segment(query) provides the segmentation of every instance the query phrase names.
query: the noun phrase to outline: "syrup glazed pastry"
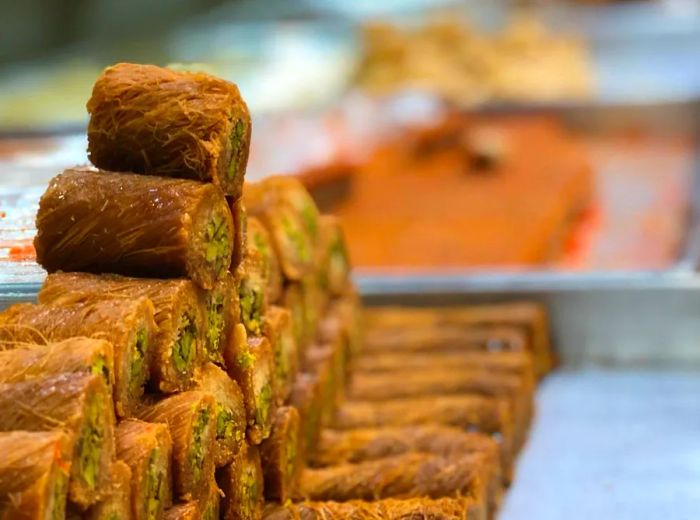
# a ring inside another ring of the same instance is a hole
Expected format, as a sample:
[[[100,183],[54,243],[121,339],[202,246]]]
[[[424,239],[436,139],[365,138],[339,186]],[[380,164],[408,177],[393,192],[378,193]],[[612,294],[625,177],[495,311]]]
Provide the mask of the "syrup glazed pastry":
[[[5,432],[18,430],[43,431],[54,429],[59,425],[69,433],[74,443],[69,490],[70,500],[83,509],[97,502],[109,483],[109,470],[115,454],[114,441],[114,411],[111,392],[102,375],[76,374],[65,374],[56,376],[38,378],[18,383],[0,384],[0,430]]]
[[[0,314],[0,339],[13,337],[17,340],[40,344],[50,341],[67,340],[58,359],[64,359],[63,350],[67,350],[71,337],[84,336],[108,340],[114,348],[114,367],[110,371],[114,377],[114,398],[117,415],[121,417],[132,416],[144,392],[144,388],[150,376],[150,363],[156,332],[153,303],[147,298],[136,298],[132,300],[102,300],[94,299],[80,303],[61,305],[42,305],[18,304],[10,307]],[[53,363],[42,363],[45,371]]]
[[[105,498],[89,509],[83,516],[86,520],[110,520],[131,518],[131,484],[132,474],[129,466],[125,463],[121,461],[117,461],[111,465],[109,491]],[[71,518],[70,514],[67,518]]]
[[[68,434],[60,431],[42,432],[13,431],[0,433],[0,504],[0,519],[59,519],[65,517],[69,472],[70,474],[72,443]]]
[[[235,283],[238,289],[238,297],[240,321],[250,335],[259,336],[263,335],[265,314],[268,306],[268,276],[265,252],[258,249],[249,241],[242,261],[235,272]]]
[[[301,465],[301,460],[299,454],[299,436],[300,420],[298,411],[294,407],[288,406],[277,408],[270,437],[262,443],[260,449],[264,478],[264,491],[266,500],[275,500],[283,503],[292,498],[294,488],[296,484],[296,478]]]
[[[220,491],[217,486],[215,481],[209,485],[209,490],[206,496],[199,500],[177,504],[166,510],[163,516],[164,520],[218,520],[220,515]]]
[[[258,253],[260,257],[260,268],[262,272],[262,277],[266,282],[266,300],[271,303],[278,302],[281,298],[283,282],[278,258],[272,245],[271,238],[268,232],[261,222],[261,221],[254,217],[249,217],[247,223],[247,238],[250,248]]]
[[[40,202],[36,220],[37,234],[34,241],[38,263],[50,272],[78,270],[92,272],[109,272],[127,275],[161,277],[188,277],[204,288],[210,289],[230,268],[234,238],[231,212],[220,189],[213,185],[194,181],[92,170],[88,168],[73,168],[65,171],[52,179]]]
[[[204,330],[204,338],[203,359],[220,365],[224,364],[223,353],[226,344],[231,341],[234,324],[240,322],[240,308],[239,297],[234,277],[228,272],[211,290],[200,290],[199,292],[206,326]]]
[[[264,497],[263,492],[264,481],[259,451],[256,446],[244,443],[232,462],[228,465],[217,471],[217,482],[223,493],[223,498],[221,504],[222,516],[223,520],[257,520],[261,518]]]
[[[183,500],[191,500],[198,499],[205,495],[208,489],[209,479],[214,470],[214,445],[216,433],[216,403],[212,394],[198,391],[188,391],[168,397],[150,406],[146,406],[139,414],[139,419],[150,422],[167,424],[173,441],[173,469],[174,487],[177,497]]]
[[[87,107],[90,117],[88,128],[88,151],[91,162],[99,168],[171,177],[181,177],[213,182],[221,188],[225,194],[236,198],[240,196],[249,153],[251,134],[251,119],[247,106],[241,97],[237,85],[203,73],[180,72],[151,65],[120,63],[106,69],[96,81]]]
[[[149,298],[155,309],[154,319],[158,327],[151,350],[150,367],[154,387],[161,392],[170,393],[191,388],[196,367],[201,358],[204,342],[205,321],[200,308],[198,289],[191,281],[183,279],[167,280],[132,278],[115,275],[96,275],[84,273],[56,273],[48,276],[38,296],[41,304],[62,305],[100,300]]]
[[[154,424],[132,419],[128,419],[119,423],[115,432],[118,458],[126,463],[131,469],[131,477],[129,490],[132,516],[134,520],[150,520],[161,518],[164,509],[172,503],[171,465],[172,449],[172,441],[168,428],[165,424]]]
[[[386,499],[369,501],[355,500],[344,502],[306,502],[295,504],[285,504],[281,506],[270,504],[265,508],[263,520],[322,520],[344,518],[359,520],[414,520],[418,519],[431,520],[485,520],[486,516],[483,506],[473,499],[468,497],[431,499],[426,498]]]
[[[211,363],[207,363],[201,369],[196,379],[196,389],[201,391],[210,393],[214,396],[216,403],[216,437],[214,454],[215,458],[215,465],[219,467],[229,464],[245,439],[247,420],[242,391],[236,381],[230,378],[225,371]]]
[[[275,379],[275,389],[277,404],[282,405],[290,395],[293,383],[299,368],[299,354],[294,333],[291,312],[282,306],[269,306],[265,319],[265,336],[270,342],[274,357]]]

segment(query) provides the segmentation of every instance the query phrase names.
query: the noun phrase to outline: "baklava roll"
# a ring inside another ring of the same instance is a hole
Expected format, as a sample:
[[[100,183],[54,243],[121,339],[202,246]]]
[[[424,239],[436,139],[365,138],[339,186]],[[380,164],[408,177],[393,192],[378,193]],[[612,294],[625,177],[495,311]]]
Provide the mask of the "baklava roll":
[[[324,390],[326,383],[319,374],[302,373],[296,377],[290,396],[289,403],[298,410],[300,417],[300,450],[304,457],[308,458],[313,452],[317,444],[322,424],[324,405]]]
[[[466,454],[478,454],[484,458],[485,475],[489,502],[494,511],[500,503],[503,487],[503,470],[501,463],[498,443],[491,437],[482,433],[467,432],[454,428],[436,425],[427,425],[391,428],[370,428],[342,431],[326,429],[322,431],[319,444],[310,462],[312,466],[322,467],[375,460],[408,453],[428,453],[450,459],[454,459]]]
[[[318,262],[317,266],[319,283],[322,290],[335,297],[343,295],[349,283],[350,264],[346,245],[341,225],[337,217],[330,215],[322,215],[319,220]]]
[[[234,240],[230,270],[234,272],[241,262],[243,258],[247,245],[247,212],[242,197],[235,199],[227,196],[227,198],[231,210],[234,228]]]
[[[177,504],[166,510],[163,516],[164,520],[218,520],[220,516],[219,514],[220,508],[220,491],[214,481],[210,486],[208,493],[199,500]]]
[[[526,346],[533,354],[537,375],[542,376],[554,365],[554,357],[550,343],[548,318],[546,310],[541,304],[530,302],[513,302],[508,303],[484,304],[434,308],[383,307],[373,309],[368,312],[368,324],[374,329],[386,329],[389,333],[405,327],[406,323],[410,323],[413,327],[430,328],[445,327],[460,329],[479,327],[511,327],[519,330],[525,337]]]
[[[148,298],[141,297],[132,299],[105,300],[91,299],[82,303],[59,305],[42,305],[20,304],[12,306],[0,314],[0,337],[9,328],[22,332],[33,331],[36,335],[51,341],[62,340],[78,336],[84,336],[106,340],[112,344],[114,356],[114,397],[117,414],[121,417],[131,416],[144,393],[144,389],[150,375],[151,357],[157,331],[154,319],[154,306]],[[37,336],[36,343],[44,343]]]
[[[307,339],[313,332],[306,330],[306,321],[304,299],[300,283],[288,283],[284,290],[282,306],[291,312],[292,324],[293,332],[298,349],[301,354],[308,342]]]
[[[212,394],[198,391],[187,391],[164,399],[143,409],[139,414],[139,418],[144,421],[167,424],[172,438],[173,450],[173,478],[176,495],[182,500],[198,499],[206,494],[214,468],[214,445],[216,433],[216,402]]]
[[[263,517],[264,520],[317,520],[340,519],[367,520],[414,520],[418,519],[431,520],[486,520],[486,514],[482,505],[477,500],[467,497],[434,499],[426,498],[387,499],[367,501],[355,500],[344,502],[327,501],[317,502],[288,503],[281,506],[274,504],[266,506]]]
[[[265,178],[261,183],[265,190],[276,193],[280,200],[291,207],[300,216],[303,227],[311,242],[312,246],[315,245],[318,239],[320,225],[319,222],[320,216],[318,207],[307,189],[297,177],[288,175],[274,175]]]
[[[527,352],[527,337],[521,329],[509,325],[484,327],[480,326],[468,328],[447,326],[443,326],[424,328],[404,325],[404,328],[390,329],[381,329],[369,328],[363,348],[369,353],[380,352],[401,352],[405,353],[420,352],[443,352],[468,350],[494,352],[510,351]]]
[[[90,161],[100,168],[171,177],[181,177],[213,182],[227,194],[236,197],[240,196],[248,158],[252,128],[249,111],[236,85],[205,73],[176,71],[151,65],[119,63],[104,70],[95,83],[87,107],[90,117],[88,128],[88,150]]]
[[[0,383],[16,383],[36,378],[75,373],[91,374],[103,377],[105,384],[111,387],[114,379],[112,343],[102,340],[78,337],[46,345],[18,344],[11,350],[0,351]]]
[[[514,424],[509,401],[498,398],[475,395],[447,395],[373,402],[353,401],[344,403],[336,413],[334,427],[340,429],[398,427],[435,424],[454,427],[469,431],[476,431],[493,435],[499,443],[502,462],[505,471],[503,477],[506,482],[511,482],[514,447]]]
[[[46,431],[61,426],[72,435],[74,444],[69,491],[70,499],[82,509],[97,502],[109,482],[109,469],[115,453],[114,440],[114,408],[110,390],[102,375],[78,374],[64,374],[57,376],[37,378],[18,383],[0,384],[0,431],[26,430],[31,431]]]
[[[304,309],[304,328],[307,340],[313,340],[321,317],[325,310],[325,305],[324,298],[315,277],[312,273],[302,278],[299,285],[301,289],[302,302]]]
[[[222,519],[227,520],[257,520],[261,518],[264,498],[263,491],[264,483],[260,455],[257,447],[244,443],[232,462],[217,471],[217,482],[223,493],[221,504]]]
[[[110,481],[108,495],[98,503],[90,508],[82,517],[86,520],[115,520],[132,518],[131,505],[131,484],[132,474],[129,466],[125,463],[121,461],[117,461],[112,464],[110,475]]]
[[[344,363],[344,357],[337,345],[326,344],[322,345],[313,344],[307,350],[302,361],[302,368],[304,372],[315,374],[321,386],[321,421],[327,423],[332,421],[337,407],[344,395],[345,368]]]
[[[203,309],[205,322],[203,359],[220,365],[224,364],[223,353],[224,347],[231,339],[234,324],[238,323],[240,319],[240,306],[238,292],[233,274],[228,273],[216,283],[212,290],[200,290],[201,305]]]
[[[247,238],[249,246],[260,254],[261,268],[263,272],[263,277],[266,281],[266,293],[267,301],[271,303],[278,302],[282,294],[282,276],[278,259],[272,244],[270,235],[259,219],[253,217],[249,217],[247,223]]]
[[[137,520],[153,520],[162,518],[163,512],[172,502],[172,477],[171,473],[172,441],[168,427],[164,424],[149,423],[134,419],[128,419],[119,423],[116,430],[117,457],[130,467],[132,476],[130,483],[130,496],[132,519]]]
[[[311,272],[313,261],[313,243],[304,224],[301,214],[281,197],[279,191],[270,189],[263,181],[256,183],[246,183],[244,190],[244,201],[249,217],[257,217],[269,231],[273,246],[279,260],[282,272],[287,280],[298,281],[305,275]]]
[[[310,500],[329,500],[344,501],[356,499],[365,500],[374,500],[393,497],[398,498],[423,497],[438,498],[460,496],[483,498],[485,493],[483,481],[481,477],[484,461],[479,455],[464,455],[450,459],[430,454],[420,453],[409,453],[376,460],[351,464],[345,464],[319,469],[304,469],[299,479],[298,498]]]
[[[228,464],[245,440],[247,421],[246,413],[242,391],[237,383],[232,379],[220,368],[214,364],[208,363],[203,366],[197,378],[196,388],[201,391],[210,393],[214,396],[216,403],[216,430],[214,454],[215,464],[218,467]]]
[[[243,325],[237,324],[234,330],[234,340],[225,353],[229,375],[239,384],[243,394],[248,425],[247,430],[248,439],[254,444],[258,444],[269,436],[272,423],[272,418],[276,404],[274,398],[274,360],[269,341],[264,337],[247,337]]]
[[[36,221],[37,234],[34,241],[38,263],[51,273],[58,270],[71,271],[108,272],[130,275],[169,278],[181,276],[190,278],[207,290],[229,270],[234,239],[232,216],[224,196],[216,186],[195,181],[91,170],[87,168],[74,168],[65,171],[52,179],[40,201]]]
[[[290,394],[293,382],[299,368],[299,355],[293,329],[291,312],[285,308],[273,305],[268,308],[265,320],[265,335],[270,342],[274,357],[275,377],[275,390],[277,403],[281,404],[285,402]]]
[[[0,518],[6,519],[49,520],[65,518],[68,483],[70,473],[73,444],[69,436],[65,432],[58,431],[37,432],[17,431],[0,433]]]
[[[38,296],[39,302],[43,304],[61,305],[79,302],[88,302],[104,299],[135,299],[145,297],[151,300],[154,306],[157,329],[153,344],[150,369],[155,389],[167,394],[191,387],[195,369],[200,360],[204,342],[204,317],[201,311],[197,287],[190,280],[182,279],[165,280],[132,278],[113,275],[95,275],[84,273],[56,273],[48,276]]]
[[[265,313],[268,305],[267,288],[267,281],[265,277],[264,259],[262,254],[249,242],[244,257],[235,274],[235,278],[238,289],[238,297],[240,308],[240,322],[244,325],[247,332],[252,335],[259,336],[263,334]]]
[[[432,395],[476,394],[502,398],[508,402],[511,408],[515,425],[515,436],[516,450],[522,445],[531,419],[533,398],[532,390],[518,375],[504,374],[495,374],[483,369],[451,370],[428,371],[424,370],[403,370],[399,368],[395,371],[386,373],[354,373],[349,395],[355,399],[363,401],[383,401],[394,399],[425,397]]]
[[[264,479],[264,491],[266,500],[275,500],[283,503],[289,499],[291,499],[301,461],[298,450],[300,421],[299,414],[295,407],[288,406],[277,408],[270,437],[261,444],[260,449]]]

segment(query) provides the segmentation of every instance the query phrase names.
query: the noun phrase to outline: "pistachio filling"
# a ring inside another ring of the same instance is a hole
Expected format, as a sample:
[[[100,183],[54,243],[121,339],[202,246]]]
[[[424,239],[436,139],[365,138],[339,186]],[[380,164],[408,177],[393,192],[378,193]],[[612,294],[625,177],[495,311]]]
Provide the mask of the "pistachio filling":
[[[91,373],[94,375],[102,376],[107,384],[107,385],[111,385],[109,369],[107,365],[106,360],[104,356],[100,355],[94,361],[91,368]]]
[[[121,518],[118,512],[114,511],[107,517],[107,520],[120,520]]]
[[[255,335],[260,335],[262,331],[262,321],[261,310],[263,302],[263,295],[262,288],[252,282],[248,279],[244,279],[239,286],[239,294],[241,315],[241,319],[246,329],[251,333]]]
[[[203,464],[206,454],[206,446],[205,441],[207,432],[210,425],[210,413],[208,408],[204,407],[198,411],[192,428],[192,441],[189,458],[192,477],[194,482],[198,483],[201,479],[203,475]]]
[[[236,118],[230,140],[231,150],[230,163],[227,172],[229,179],[235,178],[239,168],[241,157],[244,147],[243,143],[246,132],[246,126],[243,120]]]
[[[47,520],[64,520],[66,513],[66,505],[67,495],[68,477],[61,469],[55,470],[55,477],[48,507]]]
[[[256,423],[259,425],[267,424],[270,414],[270,408],[272,400],[272,390],[271,386],[268,382],[264,382],[256,393],[256,409],[255,413],[256,417]]]
[[[301,208],[301,215],[305,226],[311,237],[316,237],[318,232],[318,224],[317,213],[312,206],[313,202],[310,200],[300,200]]]
[[[220,403],[216,403],[216,436],[217,440],[228,440],[232,438],[234,434],[234,416],[230,409]]]
[[[253,240],[254,244],[262,259],[262,266],[267,278],[269,278],[271,274],[271,270],[272,266],[270,260],[270,251],[267,243],[265,239],[261,233],[255,233]]]
[[[146,354],[148,350],[148,335],[145,328],[139,328],[136,334],[135,340],[132,346],[128,378],[129,382],[129,391],[130,395],[137,397],[143,394],[143,388],[146,378],[145,374],[146,366]]]
[[[284,216],[282,222],[282,228],[288,240],[297,254],[299,260],[305,263],[310,261],[310,251],[306,240],[302,233],[288,216]]]
[[[148,470],[146,478],[146,514],[148,520],[155,520],[158,516],[165,491],[163,479],[164,476],[159,464],[160,460],[159,448],[154,448],[151,452],[148,463]]]
[[[224,317],[224,296],[221,294],[210,294],[207,306],[207,329],[206,333],[207,341],[207,349],[209,356],[212,360],[216,360],[220,358],[219,354],[225,322]]]
[[[258,483],[255,471],[253,467],[247,466],[244,470],[241,481],[241,499],[240,507],[244,518],[253,518],[258,495]]]
[[[101,406],[99,394],[92,393],[88,396],[88,400],[85,412],[84,423],[81,434],[76,446],[78,453],[79,466],[78,467],[80,477],[90,490],[95,489],[101,468],[102,448],[104,433],[102,421]]]
[[[230,261],[230,245],[227,230],[226,221],[220,214],[214,214],[206,226],[206,243],[205,260],[219,276],[229,267]]]
[[[195,356],[197,331],[197,327],[189,313],[184,313],[181,318],[180,325],[178,329],[178,335],[173,348],[172,359],[175,370],[179,373],[185,374],[190,372]]]
[[[217,513],[216,509],[216,505],[210,501],[210,502],[207,506],[202,516],[202,520],[216,520],[218,516]]]

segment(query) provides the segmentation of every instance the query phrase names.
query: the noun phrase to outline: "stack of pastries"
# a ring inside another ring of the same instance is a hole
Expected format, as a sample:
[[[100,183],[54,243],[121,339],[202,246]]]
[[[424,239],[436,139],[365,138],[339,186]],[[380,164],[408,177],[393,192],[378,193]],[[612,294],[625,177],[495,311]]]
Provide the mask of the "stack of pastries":
[[[236,86],[208,75],[120,63],[105,70],[96,83],[89,103],[89,156],[95,168],[70,168],[54,178],[40,201],[35,246],[39,263],[49,272],[35,304],[16,304],[0,314],[0,519],[77,519],[106,520],[313,518],[416,518],[483,518],[495,512],[503,486],[511,480],[513,456],[523,443],[532,413],[534,379],[550,367],[542,310],[528,305],[461,309],[449,311],[385,309],[368,313],[369,334],[365,342],[358,296],[349,279],[349,263],[342,231],[334,217],[321,215],[307,191],[294,178],[273,176],[257,183],[243,183],[251,134],[251,119]]]

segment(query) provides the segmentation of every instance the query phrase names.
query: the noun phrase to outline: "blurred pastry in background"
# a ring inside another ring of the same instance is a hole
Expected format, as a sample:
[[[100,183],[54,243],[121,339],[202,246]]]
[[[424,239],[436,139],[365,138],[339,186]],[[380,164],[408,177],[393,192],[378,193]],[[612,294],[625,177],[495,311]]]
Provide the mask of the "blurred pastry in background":
[[[588,49],[581,39],[573,36],[552,34],[532,15],[520,13],[498,34],[485,34],[474,29],[462,19],[454,18],[433,21],[417,28],[406,28],[380,22],[371,23],[364,27],[362,38],[363,51],[356,77],[357,83],[369,92],[380,94],[413,89],[431,92],[458,105],[472,105],[487,101],[548,101],[586,98],[592,94],[594,88]]]

